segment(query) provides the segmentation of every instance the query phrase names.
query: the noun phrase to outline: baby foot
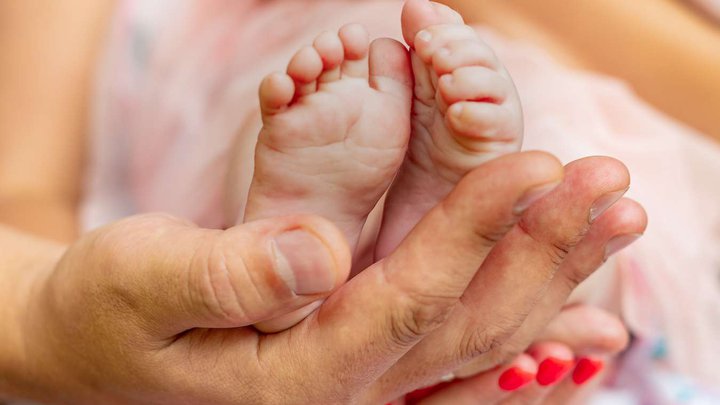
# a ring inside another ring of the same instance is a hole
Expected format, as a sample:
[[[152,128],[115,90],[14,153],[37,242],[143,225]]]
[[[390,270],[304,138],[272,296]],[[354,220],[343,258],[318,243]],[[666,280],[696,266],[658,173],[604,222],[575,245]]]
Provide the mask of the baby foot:
[[[370,45],[367,31],[361,25],[347,25],[335,33],[326,32],[317,37],[313,45],[301,49],[292,59],[285,74],[272,74],[265,78],[259,90],[263,121],[255,155],[255,170],[245,213],[245,221],[290,214],[317,214],[331,220],[343,230],[350,244],[354,246],[367,216],[389,186],[404,158],[410,133],[410,113],[412,80],[407,49],[401,44],[390,39],[377,40]]]
[[[523,122],[520,101],[510,76],[487,45],[481,41],[474,29],[464,24],[462,17],[450,8],[427,0],[409,0],[404,7],[402,18],[403,33],[411,49],[412,67],[415,79],[412,113],[412,132],[407,157],[386,200],[384,220],[376,249],[376,257],[382,258],[392,251],[426,212],[446,196],[463,176],[478,165],[501,155],[519,150],[522,140]]]

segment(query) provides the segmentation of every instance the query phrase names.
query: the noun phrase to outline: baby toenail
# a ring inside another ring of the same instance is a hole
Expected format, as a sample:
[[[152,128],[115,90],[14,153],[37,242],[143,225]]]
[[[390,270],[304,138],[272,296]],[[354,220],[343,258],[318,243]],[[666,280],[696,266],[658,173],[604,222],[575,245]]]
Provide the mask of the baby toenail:
[[[428,42],[432,39],[432,35],[429,31],[425,30],[421,31],[417,34],[417,39],[424,42]]]

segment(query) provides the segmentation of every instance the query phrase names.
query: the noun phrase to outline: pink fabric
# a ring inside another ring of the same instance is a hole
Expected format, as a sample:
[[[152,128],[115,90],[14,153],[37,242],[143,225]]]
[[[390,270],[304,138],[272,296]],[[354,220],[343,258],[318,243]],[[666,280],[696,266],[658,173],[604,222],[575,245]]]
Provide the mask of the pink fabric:
[[[93,124],[94,142],[85,209],[86,225],[91,228],[131,213],[161,210],[189,218],[209,227],[222,224],[222,197],[225,190],[234,189],[242,201],[248,185],[226,177],[229,163],[252,171],[252,146],[260,126],[256,92],[261,77],[274,70],[282,70],[294,51],[324,29],[336,29],[345,22],[366,23],[373,36],[399,37],[400,1],[362,1],[159,0],[155,1],[125,0],[119,10],[99,79]],[[526,149],[547,149],[566,161],[589,155],[610,155],[625,161],[634,176],[630,196],[644,203],[651,221],[644,239],[609,262],[577,299],[613,304],[608,298],[620,296],[621,312],[639,338],[667,340],[669,367],[711,385],[720,386],[720,352],[717,348],[720,334],[720,148],[695,132],[651,109],[622,82],[587,72],[569,70],[554,62],[547,54],[531,46],[507,40],[481,28],[481,35],[493,46],[516,80],[526,112]]]

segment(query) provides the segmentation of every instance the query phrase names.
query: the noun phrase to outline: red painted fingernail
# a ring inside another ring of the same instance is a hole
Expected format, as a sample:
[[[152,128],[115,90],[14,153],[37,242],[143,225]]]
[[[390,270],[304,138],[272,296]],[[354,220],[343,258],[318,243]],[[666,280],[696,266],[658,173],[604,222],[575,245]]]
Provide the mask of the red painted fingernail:
[[[604,365],[603,361],[589,358],[581,358],[578,362],[572,376],[573,381],[578,385],[582,385],[589,380],[598,373],[602,369]]]
[[[570,369],[574,363],[572,360],[565,360],[549,357],[539,364],[536,380],[542,386],[548,386],[560,380]]]
[[[528,372],[517,367],[512,367],[500,375],[498,383],[501,389],[508,391],[512,391],[516,390],[532,381],[535,377],[535,373]]]

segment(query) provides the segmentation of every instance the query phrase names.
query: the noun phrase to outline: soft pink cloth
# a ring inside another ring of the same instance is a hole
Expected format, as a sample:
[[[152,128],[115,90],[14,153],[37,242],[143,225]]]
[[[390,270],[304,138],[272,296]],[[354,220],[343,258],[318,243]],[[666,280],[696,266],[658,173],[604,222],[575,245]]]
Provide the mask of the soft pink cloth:
[[[249,185],[225,176],[229,163],[252,171],[252,146],[260,126],[256,92],[261,78],[271,71],[282,70],[294,51],[325,29],[335,30],[345,22],[366,23],[373,36],[399,37],[400,1],[337,1],[127,0],[121,3],[102,67],[96,96],[92,161],[85,208],[86,226],[93,227],[131,213],[161,210],[188,218],[207,226],[220,226],[223,218],[222,194],[235,189],[242,201]],[[622,313],[636,336],[647,341],[667,341],[669,367],[711,385],[720,386],[720,349],[720,190],[720,147],[649,107],[624,84],[611,78],[564,68],[539,49],[480,30],[516,79],[526,113],[526,149],[550,150],[566,162],[586,155],[611,155],[626,162],[634,178],[629,195],[645,204],[651,222],[644,239],[609,262],[592,283],[593,289],[579,295],[595,302],[605,302],[617,286],[620,290]]]

